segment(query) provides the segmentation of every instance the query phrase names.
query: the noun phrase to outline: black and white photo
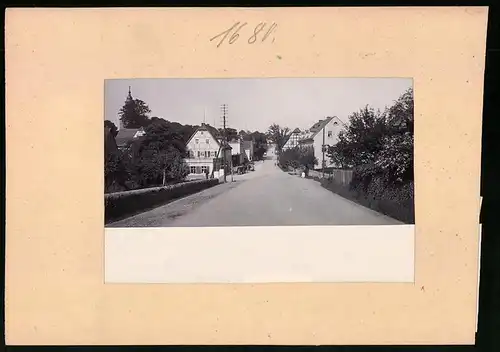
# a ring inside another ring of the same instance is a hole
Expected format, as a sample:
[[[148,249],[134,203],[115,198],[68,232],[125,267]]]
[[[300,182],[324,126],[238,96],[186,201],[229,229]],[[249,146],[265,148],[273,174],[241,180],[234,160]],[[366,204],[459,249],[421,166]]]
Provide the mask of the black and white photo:
[[[414,223],[413,130],[413,79],[393,78],[280,78],[233,79],[138,79],[106,80],[105,85],[105,118],[104,125],[105,147],[105,207],[107,227],[169,227],[361,225],[393,225]]]

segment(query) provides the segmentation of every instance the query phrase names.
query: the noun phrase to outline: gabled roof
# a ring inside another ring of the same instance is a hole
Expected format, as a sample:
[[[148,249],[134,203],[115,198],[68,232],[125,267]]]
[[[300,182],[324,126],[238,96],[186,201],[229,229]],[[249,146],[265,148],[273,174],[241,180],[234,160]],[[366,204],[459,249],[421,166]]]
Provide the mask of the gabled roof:
[[[313,125],[309,130],[311,134],[306,138],[308,139],[313,138],[322,130],[328,125],[328,123],[335,119],[345,126],[345,125],[338,117],[334,116],[332,117],[328,117],[323,120],[320,120]]]
[[[143,128],[133,129],[125,128],[121,128],[118,132],[115,138],[116,144],[119,146],[126,144],[128,142],[133,140],[135,135],[139,131],[144,131]]]
[[[301,133],[300,129],[296,128],[288,135],[288,136],[286,140],[283,145],[283,146],[287,144],[286,143],[290,140],[290,137],[294,134],[299,134]]]
[[[196,129],[186,143],[187,146],[193,138],[197,133],[199,131],[207,131],[220,147],[220,142],[218,138],[215,137],[211,130],[212,129],[206,128],[208,127],[204,124],[201,125],[201,126]]]

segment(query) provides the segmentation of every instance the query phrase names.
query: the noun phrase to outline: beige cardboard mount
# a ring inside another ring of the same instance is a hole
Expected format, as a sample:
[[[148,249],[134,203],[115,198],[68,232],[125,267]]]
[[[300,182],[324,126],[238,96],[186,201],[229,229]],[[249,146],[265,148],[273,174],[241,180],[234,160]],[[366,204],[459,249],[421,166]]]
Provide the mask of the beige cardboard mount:
[[[7,226],[6,253],[6,336],[8,344],[287,344],[474,344],[476,304],[481,123],[487,11],[485,7],[416,8],[118,9],[9,9],[6,14]],[[103,92],[104,80],[113,78],[224,77],[413,77],[415,94],[416,225],[415,283],[397,284],[147,285],[105,285],[103,278]],[[246,39],[251,32],[243,32],[236,42],[218,47],[211,38],[239,21],[248,22],[247,31],[264,21],[278,24],[273,40],[249,44]]]

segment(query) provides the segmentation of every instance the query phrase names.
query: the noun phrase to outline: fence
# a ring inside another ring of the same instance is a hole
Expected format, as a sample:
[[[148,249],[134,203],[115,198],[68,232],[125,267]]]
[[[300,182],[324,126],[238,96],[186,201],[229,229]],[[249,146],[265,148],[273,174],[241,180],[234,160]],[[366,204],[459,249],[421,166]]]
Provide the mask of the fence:
[[[353,172],[352,170],[338,169],[332,169],[324,171],[324,176],[322,171],[317,171],[309,170],[309,176],[315,178],[332,180],[337,183],[341,185],[348,186],[352,180]]]

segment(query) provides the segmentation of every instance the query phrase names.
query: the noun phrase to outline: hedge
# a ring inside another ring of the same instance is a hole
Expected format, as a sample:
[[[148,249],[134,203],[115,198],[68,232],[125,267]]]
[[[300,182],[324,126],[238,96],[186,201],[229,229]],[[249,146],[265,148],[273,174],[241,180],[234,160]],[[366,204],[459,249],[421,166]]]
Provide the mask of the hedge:
[[[395,186],[389,186],[384,184],[378,179],[373,179],[367,186],[365,190],[362,184],[353,182],[348,186],[342,185],[332,180],[313,178],[321,183],[323,187],[345,198],[376,211],[405,223],[410,224],[415,224],[414,203],[414,183],[410,182]]]
[[[186,196],[214,186],[219,183],[219,179],[211,179],[207,180],[202,180],[179,183],[163,187],[158,187],[135,190],[105,194],[105,222],[108,223],[125,217],[166,203],[171,200]]]

